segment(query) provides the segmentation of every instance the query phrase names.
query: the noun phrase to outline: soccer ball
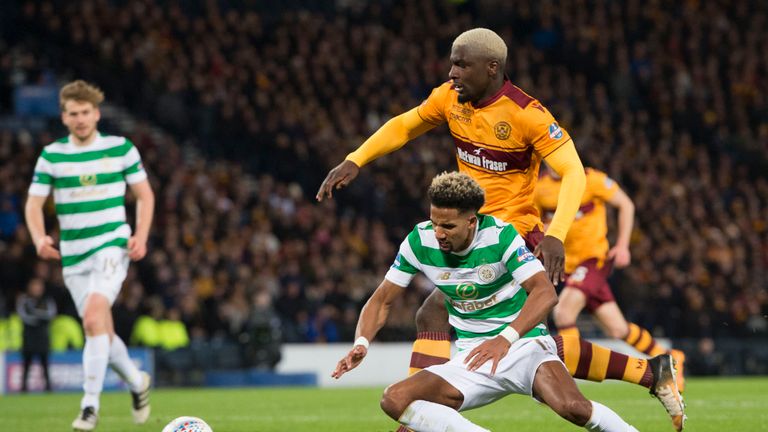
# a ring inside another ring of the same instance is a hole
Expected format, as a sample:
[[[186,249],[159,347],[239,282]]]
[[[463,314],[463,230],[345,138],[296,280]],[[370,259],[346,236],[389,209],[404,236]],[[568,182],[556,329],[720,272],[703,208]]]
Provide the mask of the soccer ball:
[[[197,417],[183,416],[175,419],[170,422],[163,428],[162,432],[213,432],[211,427],[203,420]]]

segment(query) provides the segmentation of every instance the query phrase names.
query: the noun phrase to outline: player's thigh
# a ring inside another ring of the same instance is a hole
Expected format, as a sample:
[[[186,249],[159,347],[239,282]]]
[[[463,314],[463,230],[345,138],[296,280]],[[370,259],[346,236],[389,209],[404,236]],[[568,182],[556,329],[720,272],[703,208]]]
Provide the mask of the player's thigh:
[[[610,266],[604,265],[601,268],[597,259],[590,259],[581,263],[568,277],[566,281],[566,287],[581,291],[585,298],[585,303],[583,307],[587,312],[592,313],[601,305],[615,300],[607,280],[607,276],[610,270]],[[560,301],[562,304],[562,297]]]
[[[445,296],[437,287],[427,298],[417,312],[415,321],[418,332],[449,332],[451,328],[448,322],[448,314],[445,305]]]
[[[83,318],[86,301],[91,290],[91,281],[90,272],[84,272],[86,273],[69,274],[65,274],[63,278],[66,287],[72,298],[73,302],[76,307],[79,317]]]
[[[567,286],[560,292],[558,303],[555,307],[553,312],[555,320],[558,326],[563,325],[569,325],[574,324],[578,316],[587,304],[587,296],[582,290]]]
[[[608,336],[615,338],[625,338],[629,331],[628,324],[623,314],[615,301],[611,301],[601,304],[593,313]]]
[[[129,259],[125,249],[115,247],[100,251],[87,262],[80,273],[64,275],[64,283],[71,295],[80,317],[85,318],[87,308],[92,310],[97,309],[103,317],[98,320],[111,318],[111,307],[119,293],[127,274]],[[94,292],[107,300],[107,308],[100,307],[101,301],[90,302],[89,299]]]
[[[394,418],[398,418],[409,404],[417,400],[423,400],[440,404],[456,409],[460,407],[463,401],[463,396],[461,392],[443,377],[425,370],[423,370],[397,383],[391,385],[385,389],[381,404],[383,410]]]
[[[502,358],[497,366],[495,374],[491,376],[492,362],[487,362],[475,371],[467,371],[465,361],[472,349],[466,349],[460,352],[449,362],[441,365],[430,366],[427,370],[441,376],[463,395],[463,402],[459,410],[467,410],[487,405],[513,393],[529,396],[533,396],[533,384],[537,369],[543,363],[550,361],[561,362],[557,356],[557,348],[553,339],[549,336],[531,338],[524,338],[518,341],[510,347],[510,351]]]
[[[91,273],[91,285],[89,294],[97,294],[105,298],[107,307],[103,310],[105,322],[111,322],[111,308],[120,292],[128,271],[129,261],[127,250],[115,247],[101,251],[98,255],[94,257],[93,271]]]

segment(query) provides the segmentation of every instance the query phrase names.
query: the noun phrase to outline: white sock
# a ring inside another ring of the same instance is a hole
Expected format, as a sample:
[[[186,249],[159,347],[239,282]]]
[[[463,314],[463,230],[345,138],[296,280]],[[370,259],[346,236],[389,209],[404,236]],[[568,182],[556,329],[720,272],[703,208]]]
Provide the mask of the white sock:
[[[617,414],[609,408],[599,403],[591,401],[593,409],[591,417],[584,427],[586,429],[590,431],[611,432],[638,432],[635,428],[627,423]]]
[[[87,336],[83,353],[83,362],[84,380],[83,389],[85,393],[81,401],[81,409],[91,405],[97,412],[99,408],[99,397],[102,390],[109,357],[109,338],[108,334],[103,334],[98,336]]]
[[[435,403],[422,400],[418,400],[411,403],[405,410],[398,420],[398,422],[417,432],[491,432],[474,424],[465,418],[457,411],[449,407]]]
[[[112,339],[109,351],[109,365],[123,380],[129,387],[131,391],[138,392],[142,390],[143,379],[139,369],[130,358],[128,352],[127,347],[119,336],[115,334]]]

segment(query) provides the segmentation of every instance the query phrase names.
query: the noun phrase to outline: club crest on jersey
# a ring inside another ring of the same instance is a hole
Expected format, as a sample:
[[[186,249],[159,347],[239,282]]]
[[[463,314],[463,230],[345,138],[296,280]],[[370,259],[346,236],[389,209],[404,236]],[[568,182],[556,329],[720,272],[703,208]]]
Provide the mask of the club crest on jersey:
[[[550,138],[554,139],[558,139],[562,138],[563,134],[563,132],[559,125],[555,122],[553,122],[549,127],[549,134]]]
[[[477,288],[474,284],[470,283],[462,283],[456,286],[456,292],[459,297],[465,300],[472,300],[478,298],[479,292]]]
[[[530,252],[526,246],[522,246],[517,249],[516,253],[518,262],[529,262],[535,260],[535,256]]]
[[[496,272],[494,268],[490,264],[486,264],[479,267],[478,272],[479,279],[483,282],[486,283],[490,282],[496,279]]]
[[[96,184],[97,182],[97,178],[95,174],[84,174],[79,177],[79,181],[82,186],[91,186]]]
[[[501,140],[505,140],[509,138],[511,131],[511,127],[509,123],[502,121],[495,124],[494,129],[495,135],[497,139]]]

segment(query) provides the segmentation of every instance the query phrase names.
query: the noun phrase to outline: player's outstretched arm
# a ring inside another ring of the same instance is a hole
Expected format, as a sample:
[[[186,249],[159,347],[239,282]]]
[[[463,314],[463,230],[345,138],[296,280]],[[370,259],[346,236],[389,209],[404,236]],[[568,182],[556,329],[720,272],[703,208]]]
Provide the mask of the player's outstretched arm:
[[[403,292],[404,288],[397,285],[385,279],[378,287],[362,309],[358,322],[356,332],[356,340],[353,347],[345,357],[340,360],[332,374],[332,377],[337,379],[347,372],[357,367],[362,361],[367,354],[369,341],[373,339],[377,333],[386,322],[393,301]]]
[[[418,114],[418,108],[414,108],[389,120],[356,150],[348,155],[346,160],[330,171],[317,192],[316,199],[321,202],[325,197],[332,198],[333,189],[339,189],[348,185],[359,174],[359,168],[376,159],[400,148],[410,140],[422,134],[435,127],[436,125],[425,121]]]
[[[564,280],[564,269],[565,253],[563,243],[567,233],[578,211],[586,184],[586,177],[584,169],[573,142],[569,141],[544,158],[547,163],[561,178],[561,189],[558,197],[557,208],[543,240],[535,249],[534,254],[542,257],[547,275],[555,285]]]

